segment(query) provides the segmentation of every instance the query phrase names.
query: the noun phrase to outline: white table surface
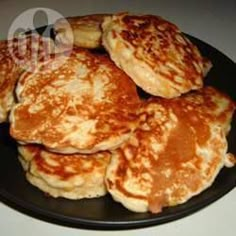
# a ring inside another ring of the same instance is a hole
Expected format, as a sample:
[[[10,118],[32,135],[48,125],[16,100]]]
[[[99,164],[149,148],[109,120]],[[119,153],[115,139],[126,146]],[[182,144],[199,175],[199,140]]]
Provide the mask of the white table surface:
[[[95,13],[124,11],[128,11],[140,13],[148,13],[160,15],[174,22],[185,32],[207,42],[218,49],[234,61],[236,61],[236,0],[200,0],[196,1],[190,0],[182,0],[176,1],[172,0],[136,0],[130,1],[126,0],[112,1],[101,0],[97,1],[85,0],[60,0],[54,1],[50,0],[44,1],[28,1],[24,0],[20,1],[4,0],[0,0],[0,39],[6,38],[8,30],[13,20],[21,13],[27,9],[35,7],[46,7],[59,11],[62,15],[67,16]],[[163,235],[167,236],[172,235],[190,236],[209,235],[220,236],[224,235],[231,236],[236,235],[235,225],[236,223],[236,188],[222,198],[205,208],[189,216],[176,221],[161,225],[141,229],[122,231],[99,231],[78,229],[60,226],[35,219],[17,211],[0,202],[0,235],[5,236],[20,236],[22,235],[27,236],[31,235],[38,236],[47,235],[54,236],[77,235],[81,236],[92,235],[117,235],[122,234],[123,236],[130,235]]]

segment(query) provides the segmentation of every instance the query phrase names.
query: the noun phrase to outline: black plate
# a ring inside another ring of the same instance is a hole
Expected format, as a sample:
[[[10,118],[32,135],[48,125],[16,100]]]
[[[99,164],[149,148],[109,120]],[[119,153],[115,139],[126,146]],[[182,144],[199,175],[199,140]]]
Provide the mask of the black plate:
[[[96,199],[74,201],[63,199],[54,199],[47,196],[36,188],[31,185],[25,180],[24,173],[17,159],[16,147],[14,141],[8,136],[8,124],[1,124],[0,130],[0,198],[7,204],[14,208],[30,215],[50,222],[75,227],[98,229],[122,229],[135,228],[159,224],[175,220],[191,214],[215,201],[227,193],[235,187],[236,183],[236,167],[229,169],[223,168],[212,186],[208,189],[190,200],[186,203],[175,207],[165,208],[162,213],[158,214],[142,213],[134,213],[126,209],[119,204],[114,202],[109,195]],[[204,83],[210,85],[212,85],[231,96],[236,101],[236,90],[235,86],[236,70],[236,64],[217,50],[205,43],[195,38],[188,36],[199,48],[202,54],[206,56],[212,60],[214,66]],[[228,138],[229,144],[229,151],[236,154],[236,146],[232,143],[236,138],[236,117],[234,116],[232,128]]]

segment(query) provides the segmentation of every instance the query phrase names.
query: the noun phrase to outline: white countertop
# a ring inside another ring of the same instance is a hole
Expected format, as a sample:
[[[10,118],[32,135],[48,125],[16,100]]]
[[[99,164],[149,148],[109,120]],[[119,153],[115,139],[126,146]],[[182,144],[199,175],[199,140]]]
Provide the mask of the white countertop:
[[[163,0],[136,0],[130,1],[126,0],[112,1],[100,0],[96,1],[86,0],[60,0],[54,1],[50,0],[44,1],[24,1],[0,0],[0,39],[6,38],[8,29],[15,18],[26,9],[36,7],[46,7],[58,11],[65,16],[107,12],[128,11],[143,13],[148,13],[160,15],[177,24],[183,31],[200,39],[210,44],[222,52],[234,61],[236,61],[236,0],[200,0],[196,1],[190,0],[181,0],[177,1]],[[231,236],[235,235],[236,203],[236,188],[222,198],[205,208],[189,216],[176,221],[161,225],[141,229],[125,231],[99,231],[85,230],[65,227],[41,221],[30,217],[22,213],[16,211],[4,204],[0,202],[0,231],[2,236],[11,236],[32,235],[37,236],[48,235],[52,236],[67,235],[71,236],[76,235],[84,236],[89,235],[118,235],[122,233],[122,235],[163,235],[167,236],[172,235],[190,236],[209,235],[220,236],[224,235]]]

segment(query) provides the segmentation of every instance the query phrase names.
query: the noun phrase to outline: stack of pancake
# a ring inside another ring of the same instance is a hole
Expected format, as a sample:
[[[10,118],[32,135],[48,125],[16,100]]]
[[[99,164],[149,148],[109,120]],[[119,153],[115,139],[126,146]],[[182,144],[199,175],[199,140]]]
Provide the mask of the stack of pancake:
[[[26,70],[15,77],[16,88],[11,88],[11,93],[16,92],[16,103],[4,113],[10,110],[10,135],[19,142],[19,159],[26,173],[26,177],[29,182],[53,197],[63,197],[71,199],[91,198],[102,196],[109,192],[113,198],[131,211],[159,213],[163,207],[176,205],[185,202],[211,185],[223,166],[231,167],[236,163],[233,154],[227,153],[227,136],[235,107],[235,103],[227,96],[213,88],[203,86],[203,80],[212,65],[210,61],[202,56],[196,46],[187,39],[176,26],[160,17],[151,15],[134,15],[126,13],[113,14],[115,15],[104,14],[74,17],[66,19],[70,24],[65,24],[65,19],[59,20],[54,25],[56,45],[75,45],[71,53],[62,52],[37,63],[33,71]],[[139,96],[136,85],[150,95],[148,99]],[[8,81],[9,77],[3,76],[0,81]]]

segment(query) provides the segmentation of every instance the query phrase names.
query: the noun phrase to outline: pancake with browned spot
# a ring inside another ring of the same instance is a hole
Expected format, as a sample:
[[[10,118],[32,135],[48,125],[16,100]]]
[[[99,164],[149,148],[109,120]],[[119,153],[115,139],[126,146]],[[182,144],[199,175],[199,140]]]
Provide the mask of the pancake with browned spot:
[[[40,146],[36,145],[25,145],[18,147],[19,153],[19,158],[26,173],[26,177],[29,182],[44,192],[55,198],[60,197],[71,199],[93,198],[102,196],[107,193],[106,187],[104,181],[105,172],[110,160],[110,152],[101,152],[89,155],[77,154],[68,155],[51,153],[47,151]]]
[[[47,38],[42,37],[37,34],[30,34],[28,35],[23,35],[16,38],[10,40],[0,41],[0,122],[6,121],[8,117],[8,113],[14,103],[14,91],[16,83],[21,73],[25,70],[29,70],[33,71],[38,62],[42,60],[50,54],[53,50],[53,44],[51,40]]]
[[[203,85],[203,78],[207,73],[211,66],[210,61],[203,58],[196,46],[185,37],[177,26],[169,22],[158,16],[150,15],[133,15],[124,13],[106,17],[102,25],[103,33],[102,38],[102,42],[104,46],[117,66],[123,69],[134,81],[137,85],[150,94],[167,98],[171,98],[176,97],[191,90],[200,89]]]
[[[230,128],[230,124],[235,107],[235,104],[226,96],[210,87],[173,99],[152,98],[145,102],[139,113],[142,119],[140,127],[136,130],[129,140],[116,150],[112,152],[112,160],[107,170],[106,178],[106,182],[108,190],[114,199],[132,211],[141,212],[145,212],[150,211],[154,213],[161,212],[163,207],[172,206],[183,203],[212,185],[217,175],[223,166],[232,167],[235,161],[232,154],[227,154],[227,144],[226,135]]]
[[[14,62],[8,51],[7,42],[8,41],[1,41],[0,44],[0,123],[6,121],[7,119],[8,113],[10,110],[14,102],[13,92],[15,85],[16,82],[19,76],[19,69]]]
[[[136,114],[140,104],[140,100],[137,93],[135,85],[132,80],[111,61],[106,55],[94,54],[86,50],[77,48],[65,61],[65,55],[60,55],[55,58],[38,66],[37,72],[33,73],[25,72],[21,77],[17,86],[16,92],[19,103],[15,105],[11,113],[11,121],[10,134],[17,140],[23,143],[34,143],[41,144],[52,151],[64,153],[92,153],[103,150],[108,150],[116,148],[127,139],[138,124],[138,117]],[[58,68],[57,65],[61,63],[61,59],[65,63]]]
[[[56,39],[57,43],[66,45],[70,45],[73,44],[79,47],[88,48],[97,48],[101,47],[101,39],[102,35],[101,24],[106,16],[110,16],[107,14],[93,14],[91,15],[69,17],[65,19],[60,19],[55,22],[54,26],[54,30],[56,34]]]

